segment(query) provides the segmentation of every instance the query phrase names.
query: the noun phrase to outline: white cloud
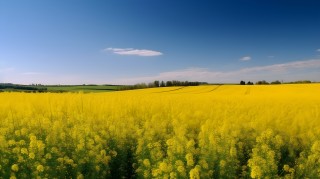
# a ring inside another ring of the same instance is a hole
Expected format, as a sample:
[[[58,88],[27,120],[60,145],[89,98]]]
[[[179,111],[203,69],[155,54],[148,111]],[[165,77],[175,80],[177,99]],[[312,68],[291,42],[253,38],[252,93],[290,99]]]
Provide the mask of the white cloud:
[[[252,59],[251,56],[245,56],[239,59],[242,61],[248,61]]]
[[[249,80],[253,81],[262,80],[285,80],[289,81],[300,80],[313,80],[320,81],[320,70],[313,71],[316,69],[320,69],[320,59],[310,59],[312,60],[290,62],[286,63],[269,65],[265,66],[260,66],[245,68],[233,71],[214,71],[204,68],[192,68],[174,71],[164,72],[151,76],[140,77],[134,78],[121,79],[113,82],[119,84],[133,84],[143,82],[150,82],[154,80],[179,80],[198,81],[202,81],[218,83],[232,83],[237,82],[241,80]]]
[[[320,49],[315,50],[318,52],[320,52]]]
[[[125,48],[107,48],[103,50],[106,51],[110,51],[116,54],[123,55],[128,55],[145,56],[158,56],[164,54],[162,53],[157,51],[151,50],[141,49]]]

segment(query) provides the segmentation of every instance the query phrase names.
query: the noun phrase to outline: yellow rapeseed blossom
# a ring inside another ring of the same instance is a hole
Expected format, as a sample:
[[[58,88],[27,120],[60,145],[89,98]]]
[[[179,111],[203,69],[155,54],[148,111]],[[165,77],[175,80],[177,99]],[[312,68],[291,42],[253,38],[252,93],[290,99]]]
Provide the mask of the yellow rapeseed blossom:
[[[29,153],[29,157],[30,159],[34,159],[35,158],[35,154],[33,153]]]
[[[99,172],[101,170],[100,166],[96,165],[98,166],[95,166],[95,170]]]
[[[150,168],[150,163],[149,159],[144,159],[143,162],[144,166],[148,168],[149,166]]]
[[[19,170],[19,166],[16,164],[14,164],[11,166],[11,170],[15,172],[18,172]]]
[[[201,167],[197,166],[196,167],[190,170],[190,179],[200,179],[200,169],[199,168]]]
[[[284,165],[283,168],[284,171],[289,172],[290,168],[290,166],[288,165]]]
[[[178,166],[177,169],[177,171],[181,173],[185,173],[185,170],[184,166]]]
[[[36,168],[38,172],[43,172],[44,170],[44,169],[43,165],[38,165]]]
[[[261,170],[259,166],[254,166],[253,168],[252,166],[251,177],[254,178],[261,178],[262,175]]]
[[[79,173],[77,176],[77,179],[84,179],[84,178],[83,174]]]
[[[159,169],[164,172],[167,172],[168,168],[167,164],[165,162],[161,162],[159,165]]]
[[[8,142],[9,146],[14,146],[16,144],[15,140],[9,140]]]
[[[89,177],[110,178],[114,177],[159,178],[292,178],[320,178],[319,166],[320,154],[320,84],[252,85],[214,85],[170,87],[100,93],[38,93],[0,92],[0,156],[0,174],[5,177],[30,178],[40,177],[47,178],[63,178],[73,176],[80,178]]]
[[[46,159],[51,159],[52,157],[51,153],[47,153],[45,156]]]
[[[193,155],[190,153],[189,152],[186,156],[187,164],[189,166],[193,166],[194,164]]]

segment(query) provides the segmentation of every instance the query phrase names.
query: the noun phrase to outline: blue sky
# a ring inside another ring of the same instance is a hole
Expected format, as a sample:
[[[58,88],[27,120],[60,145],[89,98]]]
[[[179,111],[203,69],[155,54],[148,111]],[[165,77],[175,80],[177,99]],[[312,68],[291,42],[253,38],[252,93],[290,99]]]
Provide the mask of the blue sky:
[[[0,82],[6,82],[26,84],[36,83],[49,84],[132,84],[140,82],[150,82],[154,80],[180,80],[216,82],[230,82],[266,80],[270,81],[275,80],[291,81],[308,79],[314,81],[320,81],[320,1],[316,0],[227,0],[223,1],[211,0],[188,1],[168,0],[111,0],[105,1],[99,0],[28,0],[0,0]]]

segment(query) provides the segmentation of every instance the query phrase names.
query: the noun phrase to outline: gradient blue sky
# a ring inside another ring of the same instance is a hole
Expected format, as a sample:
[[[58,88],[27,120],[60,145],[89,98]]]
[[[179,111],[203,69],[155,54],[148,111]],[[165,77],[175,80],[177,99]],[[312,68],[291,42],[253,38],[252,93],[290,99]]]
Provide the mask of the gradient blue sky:
[[[87,84],[91,83],[102,84],[131,84],[141,82],[149,82],[155,80],[180,80],[216,82],[230,82],[266,80],[282,80],[287,81],[307,79],[320,82],[320,1],[316,0],[206,0],[186,0],[182,1],[174,0],[63,0],[0,0],[0,82],[7,82],[25,84],[37,83],[48,84]]]

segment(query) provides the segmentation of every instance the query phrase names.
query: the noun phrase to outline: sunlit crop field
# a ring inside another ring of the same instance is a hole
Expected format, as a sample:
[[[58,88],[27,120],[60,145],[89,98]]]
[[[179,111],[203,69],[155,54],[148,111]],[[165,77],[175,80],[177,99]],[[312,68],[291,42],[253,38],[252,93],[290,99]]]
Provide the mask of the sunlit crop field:
[[[234,85],[160,88],[103,93],[13,93],[5,92],[0,94],[0,178],[33,178],[37,177],[58,178],[245,178],[306,178],[320,178],[320,84],[309,84],[307,85],[294,85],[246,86]]]

